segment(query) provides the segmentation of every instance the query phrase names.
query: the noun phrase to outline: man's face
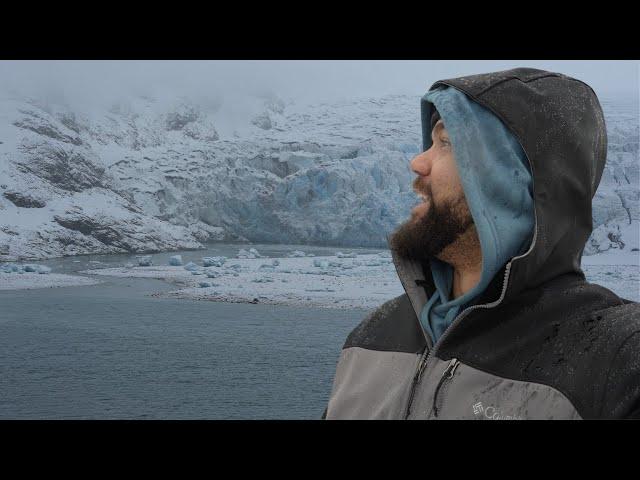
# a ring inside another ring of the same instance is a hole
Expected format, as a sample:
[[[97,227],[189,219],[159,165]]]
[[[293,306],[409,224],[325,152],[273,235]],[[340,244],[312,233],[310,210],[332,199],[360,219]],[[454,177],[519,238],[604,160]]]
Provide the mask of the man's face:
[[[432,131],[432,146],[426,151],[413,158],[410,165],[412,170],[418,175],[413,184],[413,188],[423,201],[411,210],[411,218],[400,226],[390,238],[391,247],[403,257],[418,260],[426,260],[433,257],[437,257],[445,261],[452,255],[456,240],[473,225],[473,220],[465,198],[464,193],[457,169],[451,142],[442,120],[438,120]]]

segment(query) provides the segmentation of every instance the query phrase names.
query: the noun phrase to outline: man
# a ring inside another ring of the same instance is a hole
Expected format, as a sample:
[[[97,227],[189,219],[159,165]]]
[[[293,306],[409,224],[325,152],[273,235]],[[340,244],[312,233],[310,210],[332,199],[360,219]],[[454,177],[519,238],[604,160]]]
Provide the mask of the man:
[[[527,68],[436,81],[422,100],[423,151],[410,164],[417,176],[412,186],[423,201],[413,209],[410,219],[388,238],[396,270],[406,293],[383,304],[350,333],[341,352],[328,405],[322,417],[329,419],[576,419],[640,417],[640,310],[637,303],[621,298],[609,290],[586,281],[580,266],[583,249],[592,229],[592,201],[604,169],[607,146],[606,130],[602,110],[594,91],[583,82],[561,74]]]

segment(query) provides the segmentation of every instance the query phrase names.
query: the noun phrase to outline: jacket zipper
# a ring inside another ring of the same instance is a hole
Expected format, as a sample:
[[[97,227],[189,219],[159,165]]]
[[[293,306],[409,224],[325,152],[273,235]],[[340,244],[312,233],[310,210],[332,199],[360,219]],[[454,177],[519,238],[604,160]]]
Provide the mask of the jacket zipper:
[[[437,402],[439,394],[443,391],[445,385],[450,381],[454,374],[456,369],[460,362],[456,358],[452,358],[450,362],[447,367],[443,373],[441,378],[436,388],[434,395],[432,409],[434,417],[438,417],[438,402]]]
[[[414,375],[409,396],[409,400],[407,406],[404,418],[407,419],[410,414],[410,410],[413,399],[417,385],[420,381],[425,368],[427,363],[426,361],[428,354],[429,349],[427,345],[423,351],[416,371]]]
[[[455,325],[459,324],[462,319],[467,316],[470,311],[481,308],[492,308],[501,303],[506,292],[506,287],[513,258],[506,266],[501,294],[498,300],[489,304],[475,305],[467,308],[457,316],[430,350],[426,347],[417,371],[413,378],[409,399],[405,411],[404,420],[408,419],[411,411],[411,407],[414,399],[416,388],[431,357],[438,347],[452,330]],[[527,255],[531,250],[523,255]]]

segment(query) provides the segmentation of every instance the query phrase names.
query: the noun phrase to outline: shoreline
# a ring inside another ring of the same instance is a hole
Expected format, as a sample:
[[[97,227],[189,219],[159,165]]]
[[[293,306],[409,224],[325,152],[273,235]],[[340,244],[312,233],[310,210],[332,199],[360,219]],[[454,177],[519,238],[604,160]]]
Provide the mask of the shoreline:
[[[404,293],[388,250],[376,253],[355,253],[339,255],[311,253],[298,257],[289,257],[295,247],[305,247],[298,245],[287,245],[282,251],[270,256],[260,255],[256,258],[219,257],[225,260],[219,266],[203,267],[202,262],[194,258],[193,272],[181,266],[153,265],[145,267],[123,262],[127,259],[131,262],[133,255],[124,255],[115,263],[106,263],[87,259],[95,256],[68,256],[67,264],[79,265],[73,269],[63,268],[66,273],[0,273],[0,291],[99,285],[110,279],[155,279],[163,282],[168,288],[146,292],[144,296],[216,302],[300,306],[338,310],[353,309],[368,310]],[[628,298],[640,301],[640,257],[634,252],[615,252],[583,257],[582,266],[590,282],[599,284]],[[266,244],[225,243],[218,242],[210,245],[247,249]],[[154,261],[166,263],[166,256],[175,252],[163,252],[151,256]],[[77,257],[84,257],[84,263]],[[192,253],[201,250],[188,250]],[[336,247],[319,247],[331,249]]]
[[[45,275],[35,273],[24,273],[0,274],[0,291],[23,290],[33,290],[38,289],[89,286],[101,284],[103,280],[93,277],[55,273],[49,273]]]

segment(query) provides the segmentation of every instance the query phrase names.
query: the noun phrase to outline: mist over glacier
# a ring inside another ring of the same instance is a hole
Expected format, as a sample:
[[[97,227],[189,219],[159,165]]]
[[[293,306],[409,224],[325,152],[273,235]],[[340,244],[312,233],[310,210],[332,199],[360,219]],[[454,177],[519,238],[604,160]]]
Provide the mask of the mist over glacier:
[[[194,75],[192,82],[170,78],[161,83],[129,82],[128,88],[119,88],[113,73],[88,89],[86,80],[68,78],[67,83],[15,82],[0,87],[0,259],[41,258],[90,253],[145,252],[199,248],[209,241],[239,241],[346,246],[386,247],[386,235],[407,217],[418,200],[412,190],[409,161],[420,149],[419,93],[412,93],[413,85],[394,86],[405,93],[387,93],[394,88],[364,84],[360,90],[347,86],[340,92],[338,81],[329,82],[331,94],[318,88],[319,83],[291,77],[278,89],[272,81],[258,81],[247,66],[238,65],[236,73],[218,76]],[[628,95],[601,96],[609,137],[607,166],[594,201],[594,231],[585,248],[585,256],[606,252],[638,253],[640,187],[638,157],[638,100]]]

